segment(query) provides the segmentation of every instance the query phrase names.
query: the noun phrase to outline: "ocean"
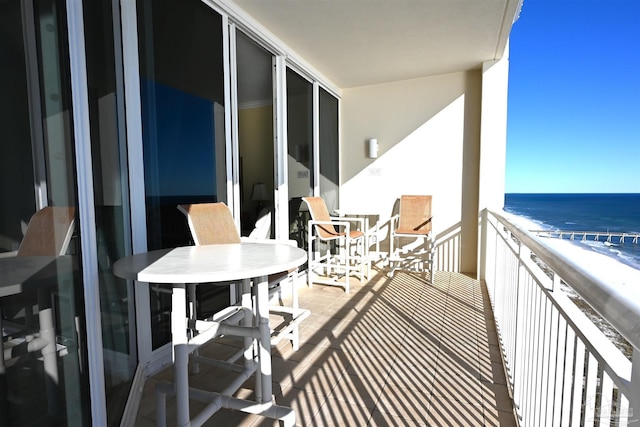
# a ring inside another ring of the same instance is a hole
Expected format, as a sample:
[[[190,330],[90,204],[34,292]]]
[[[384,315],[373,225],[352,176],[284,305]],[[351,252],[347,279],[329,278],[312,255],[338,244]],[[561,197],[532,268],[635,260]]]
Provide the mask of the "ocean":
[[[640,193],[631,194],[505,194],[505,211],[528,219],[538,225],[540,230],[586,231],[591,232],[619,232],[640,234]],[[590,240],[586,241],[574,241],[586,249],[595,251],[616,259],[623,263],[640,270],[640,240],[637,244],[631,243],[629,239],[623,244],[614,239],[611,244],[605,244],[606,237],[601,237],[599,241]]]

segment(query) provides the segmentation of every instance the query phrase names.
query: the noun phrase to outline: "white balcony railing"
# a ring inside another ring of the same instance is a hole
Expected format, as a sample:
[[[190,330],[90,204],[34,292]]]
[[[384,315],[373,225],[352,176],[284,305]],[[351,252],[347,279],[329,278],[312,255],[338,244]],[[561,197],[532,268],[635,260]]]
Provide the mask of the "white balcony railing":
[[[498,212],[484,212],[482,219],[482,274],[486,282],[493,309],[505,367],[515,406],[522,426],[564,426],[583,425],[614,426],[637,425],[640,419],[640,303],[637,294],[618,289],[589,274],[559,253],[540,243],[535,237],[511,222]],[[631,362],[570,299],[566,293],[560,290],[560,280],[569,286],[621,335],[630,343],[633,348]],[[552,272],[548,276],[532,258],[533,253]]]

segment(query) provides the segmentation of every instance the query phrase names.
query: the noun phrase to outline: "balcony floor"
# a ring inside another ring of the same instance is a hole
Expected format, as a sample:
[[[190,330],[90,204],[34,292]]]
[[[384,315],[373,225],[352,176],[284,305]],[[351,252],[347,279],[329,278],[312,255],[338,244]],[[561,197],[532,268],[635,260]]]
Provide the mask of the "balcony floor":
[[[516,426],[501,361],[492,313],[484,284],[458,273],[437,272],[434,285],[429,284],[419,275],[400,272],[390,279],[380,272],[364,285],[353,279],[351,294],[345,294],[342,288],[321,285],[300,288],[300,306],[311,310],[311,315],[301,326],[301,349],[294,353],[289,342],[282,342],[273,349],[273,389],[276,403],[295,409],[297,425],[312,426],[417,425]],[[204,425],[247,426],[265,426],[278,425],[277,421],[233,411],[222,409]],[[155,404],[153,389],[156,379],[172,378],[171,370],[166,370],[146,382],[136,426],[154,426]],[[226,371],[201,365],[201,372],[190,380],[195,387],[215,391],[230,377]],[[240,345],[230,337],[204,346],[203,354],[224,356],[232,353]],[[168,421],[175,420],[175,400],[170,398],[167,405]],[[197,413],[203,404],[192,401],[191,414]],[[247,388],[238,390],[237,395],[247,396],[253,393]]]

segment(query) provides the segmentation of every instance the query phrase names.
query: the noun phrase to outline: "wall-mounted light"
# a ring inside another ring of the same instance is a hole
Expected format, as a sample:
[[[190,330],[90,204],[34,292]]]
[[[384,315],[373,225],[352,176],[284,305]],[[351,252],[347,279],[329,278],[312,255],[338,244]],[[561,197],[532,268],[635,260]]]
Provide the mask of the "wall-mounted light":
[[[378,140],[376,139],[369,139],[368,142],[368,157],[372,159],[374,159],[378,157]]]

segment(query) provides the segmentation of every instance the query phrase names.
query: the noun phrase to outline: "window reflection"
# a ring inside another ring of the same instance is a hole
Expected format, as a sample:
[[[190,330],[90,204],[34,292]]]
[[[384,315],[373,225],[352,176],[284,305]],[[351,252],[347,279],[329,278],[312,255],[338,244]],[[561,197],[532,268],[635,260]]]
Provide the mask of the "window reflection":
[[[32,1],[7,0],[0,3],[0,126],[2,133],[0,148],[0,316],[3,356],[0,360],[0,425],[85,425],[89,424],[87,361],[79,244],[80,233],[77,218],[74,151],[74,139],[72,134],[65,2],[51,0]]]
[[[148,0],[138,0],[137,5],[142,100],[144,165],[147,218],[147,242],[150,250],[191,244],[190,235],[185,218],[177,209],[178,204],[211,201],[226,201],[224,98],[222,33],[222,17],[199,0],[171,0],[160,2]],[[152,286],[151,301],[153,349],[170,341],[169,319],[170,298],[168,294],[154,291]],[[221,302],[228,303],[228,297],[220,297]]]
[[[288,173],[290,238],[296,240],[299,247],[306,248],[306,225],[309,217],[306,205],[302,203],[302,197],[312,195],[313,176],[312,171],[313,159],[313,87],[311,83],[292,70],[287,68],[287,109]]]
[[[339,198],[339,167],[338,114],[338,100],[324,89],[320,88],[319,93],[319,148],[320,180],[319,184],[321,197],[324,199],[330,213],[339,208],[338,202]]]

